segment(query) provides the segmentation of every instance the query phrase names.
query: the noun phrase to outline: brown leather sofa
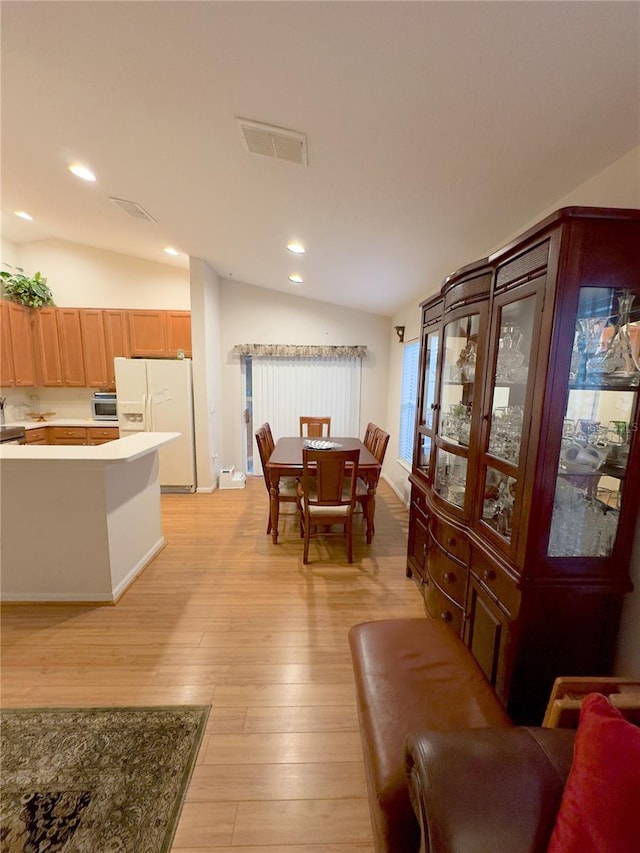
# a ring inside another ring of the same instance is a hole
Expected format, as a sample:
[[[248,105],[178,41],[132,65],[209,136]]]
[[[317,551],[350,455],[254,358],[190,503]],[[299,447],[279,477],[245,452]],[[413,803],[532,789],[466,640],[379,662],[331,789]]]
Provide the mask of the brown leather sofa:
[[[412,805],[421,827],[422,844],[419,853],[485,853],[503,851],[510,853],[546,853],[571,764],[575,731],[567,729],[529,728],[447,732],[417,732],[407,738],[406,761]]]
[[[485,728],[511,729],[513,724],[466,646],[444,622],[426,619],[395,619],[364,623],[353,627],[349,635],[375,849],[380,853],[416,853],[420,848],[420,825],[411,804],[405,761],[405,741],[410,732],[441,732]],[[493,846],[485,849],[495,851],[510,849]]]

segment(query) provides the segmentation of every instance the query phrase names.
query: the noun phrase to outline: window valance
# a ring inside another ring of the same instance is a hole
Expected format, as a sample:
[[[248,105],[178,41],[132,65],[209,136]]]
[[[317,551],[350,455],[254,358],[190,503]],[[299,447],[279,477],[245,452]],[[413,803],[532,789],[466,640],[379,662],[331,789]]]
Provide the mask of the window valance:
[[[296,357],[322,357],[326,358],[345,357],[365,358],[367,351],[367,346],[324,346],[302,345],[266,344],[243,344],[235,345],[233,350],[234,354],[241,356]]]

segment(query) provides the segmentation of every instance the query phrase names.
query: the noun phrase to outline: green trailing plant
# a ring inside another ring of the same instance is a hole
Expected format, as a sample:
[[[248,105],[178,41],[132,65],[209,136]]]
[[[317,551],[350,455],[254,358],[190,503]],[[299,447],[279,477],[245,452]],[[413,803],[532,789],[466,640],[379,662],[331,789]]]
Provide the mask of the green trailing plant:
[[[47,284],[47,278],[42,276],[40,272],[36,272],[33,277],[26,276],[22,268],[12,266],[6,263],[5,265],[10,271],[0,271],[0,275],[4,296],[10,300],[29,307],[37,308],[55,305],[53,295]]]

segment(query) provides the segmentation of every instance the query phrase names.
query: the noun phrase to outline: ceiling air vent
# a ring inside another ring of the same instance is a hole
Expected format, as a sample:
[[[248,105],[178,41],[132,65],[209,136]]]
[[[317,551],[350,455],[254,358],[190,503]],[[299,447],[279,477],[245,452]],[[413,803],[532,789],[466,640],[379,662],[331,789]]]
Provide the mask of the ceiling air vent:
[[[248,153],[260,155],[308,166],[306,134],[300,132],[245,119],[237,118],[244,146]]]
[[[109,197],[111,201],[128,215],[134,219],[143,220],[153,223],[158,221],[146,211],[142,206],[135,202],[114,197]]]

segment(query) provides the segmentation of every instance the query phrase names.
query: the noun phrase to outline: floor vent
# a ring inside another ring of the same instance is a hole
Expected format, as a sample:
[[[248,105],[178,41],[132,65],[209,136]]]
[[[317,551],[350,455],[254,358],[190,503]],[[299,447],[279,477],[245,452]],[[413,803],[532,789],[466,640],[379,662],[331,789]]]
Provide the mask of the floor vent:
[[[243,143],[247,152],[290,162],[306,166],[308,165],[306,135],[300,132],[274,126],[250,120],[237,118]]]
[[[115,197],[109,197],[111,202],[125,212],[129,216],[135,219],[149,221],[147,222],[155,223],[158,221],[140,205],[136,202],[122,199]]]

